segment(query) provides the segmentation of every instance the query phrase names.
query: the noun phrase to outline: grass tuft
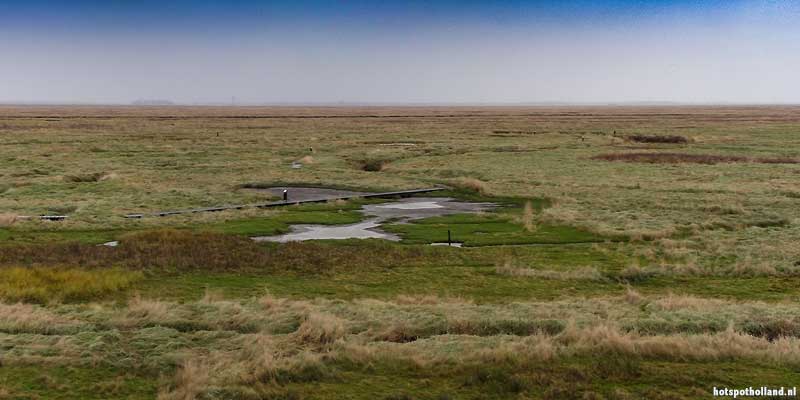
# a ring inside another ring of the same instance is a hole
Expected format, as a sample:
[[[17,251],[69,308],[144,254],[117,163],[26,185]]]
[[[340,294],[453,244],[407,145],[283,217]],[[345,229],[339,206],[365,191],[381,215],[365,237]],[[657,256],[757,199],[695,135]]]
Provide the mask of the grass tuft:
[[[318,345],[328,345],[343,337],[346,332],[343,320],[333,315],[314,312],[308,315],[305,321],[301,324],[296,333],[297,338],[303,343]]]
[[[466,177],[461,177],[456,179],[449,181],[449,184],[458,189],[464,190],[475,193],[483,195],[488,192],[488,188],[487,183],[481,180],[476,178]]]
[[[393,159],[389,158],[376,156],[364,158],[355,161],[358,168],[364,171],[371,172],[379,172],[383,170]]]

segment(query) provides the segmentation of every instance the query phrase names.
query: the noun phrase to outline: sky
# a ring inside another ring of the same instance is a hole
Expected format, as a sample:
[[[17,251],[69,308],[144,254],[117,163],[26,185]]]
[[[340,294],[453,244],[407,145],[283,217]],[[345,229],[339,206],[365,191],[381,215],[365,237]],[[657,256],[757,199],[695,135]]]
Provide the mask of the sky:
[[[300,0],[281,2],[242,0],[215,1],[155,0],[0,0],[0,102],[91,103],[127,104],[140,99],[163,99],[185,104],[215,103],[256,104],[310,103],[610,103],[641,102],[724,103],[800,103],[800,0],[719,0],[473,1],[398,1]]]

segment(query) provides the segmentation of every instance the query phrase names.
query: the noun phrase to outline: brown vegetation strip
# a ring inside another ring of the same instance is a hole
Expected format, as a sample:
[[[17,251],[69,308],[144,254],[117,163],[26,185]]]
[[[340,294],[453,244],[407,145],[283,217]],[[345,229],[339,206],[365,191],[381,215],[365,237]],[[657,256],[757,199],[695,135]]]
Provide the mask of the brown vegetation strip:
[[[597,160],[630,162],[649,163],[669,163],[673,164],[682,163],[712,164],[723,163],[744,163],[748,162],[772,164],[795,164],[800,163],[800,160],[786,157],[774,158],[752,158],[740,156],[731,156],[704,154],[664,153],[610,153],[595,156],[591,158]]]
[[[689,143],[686,137],[675,135],[632,135],[627,138],[633,141],[643,143]]]
[[[361,246],[345,246],[295,242],[277,245],[259,244],[245,237],[206,232],[195,232],[165,229],[128,235],[122,238],[118,247],[112,247],[75,243],[57,243],[4,246],[0,250],[0,266],[65,266],[100,267],[117,266],[138,269],[186,270],[197,269],[212,271],[255,270],[273,272],[290,272],[317,274],[333,273],[338,270],[359,267],[388,267],[396,265],[415,265],[433,262],[442,262],[453,254],[439,249],[400,248],[380,243],[367,244],[368,250]]]

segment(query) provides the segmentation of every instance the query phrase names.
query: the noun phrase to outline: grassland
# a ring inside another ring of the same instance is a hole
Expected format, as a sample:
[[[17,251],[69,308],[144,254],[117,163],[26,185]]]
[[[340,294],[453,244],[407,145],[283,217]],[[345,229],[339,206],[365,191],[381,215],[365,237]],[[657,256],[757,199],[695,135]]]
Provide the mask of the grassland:
[[[5,107],[0,108],[0,398],[325,399],[456,399],[529,398],[562,399],[707,398],[712,387],[800,385],[800,163],[800,107],[375,108]],[[362,220],[359,201],[126,220],[124,214],[267,201],[265,193],[251,189],[274,184],[320,185],[361,190],[393,190],[447,184],[453,197],[501,204],[492,212],[431,218],[385,227],[403,238],[397,243],[371,239],[278,244],[253,242],[246,237],[283,233],[294,223],[345,224]],[[464,249],[427,246],[445,239],[448,229]],[[45,214],[69,215],[66,221],[49,222],[30,217]],[[97,246],[118,239],[119,247]]]

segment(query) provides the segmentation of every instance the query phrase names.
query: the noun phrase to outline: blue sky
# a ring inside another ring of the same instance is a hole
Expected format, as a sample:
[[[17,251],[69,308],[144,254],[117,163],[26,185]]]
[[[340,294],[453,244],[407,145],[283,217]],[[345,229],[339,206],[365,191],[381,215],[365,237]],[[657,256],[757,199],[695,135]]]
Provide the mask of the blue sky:
[[[621,102],[648,101],[768,103],[800,102],[800,23],[800,4],[795,1],[486,1],[303,1],[281,2],[251,1],[0,1],[0,101],[126,103],[138,99],[170,99],[182,103],[238,101],[244,103],[323,102]]]

